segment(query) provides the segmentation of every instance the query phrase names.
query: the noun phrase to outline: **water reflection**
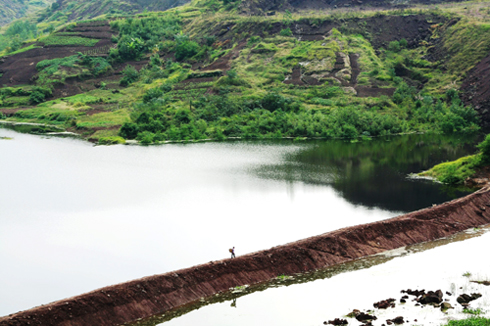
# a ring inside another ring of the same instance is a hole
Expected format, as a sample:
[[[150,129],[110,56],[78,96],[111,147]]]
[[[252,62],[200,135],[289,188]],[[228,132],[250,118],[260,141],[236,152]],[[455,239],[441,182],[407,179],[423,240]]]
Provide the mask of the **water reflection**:
[[[210,305],[222,302],[231,301],[230,307],[236,308],[237,299],[242,297],[273,288],[286,287],[293,285],[304,284],[319,280],[329,279],[334,277],[339,274],[367,269],[377,265],[381,265],[394,259],[434,249],[436,248],[482,236],[490,231],[490,225],[483,228],[464,231],[449,237],[429,242],[407,246],[375,255],[363,258],[306,274],[299,274],[289,277],[279,277],[269,282],[254,285],[241,289],[232,289],[228,292],[198,301],[168,312],[160,316],[154,316],[148,319],[129,324],[131,326],[152,326],[164,323],[204,307]],[[220,321],[220,316],[216,316],[215,321]],[[235,325],[242,325],[241,321],[237,321]],[[267,307],[262,307],[263,310],[267,310]],[[318,294],[311,293],[314,297]],[[362,296],[362,292],[357,294]],[[399,285],[403,287],[404,283]],[[185,322],[176,324],[185,324]]]
[[[339,194],[354,205],[361,205],[371,208],[375,207],[388,210],[409,212],[457,198],[469,193],[470,189],[446,187],[427,180],[415,180],[407,178],[408,174],[422,171],[447,160],[453,160],[474,153],[475,136],[418,135],[413,134],[394,137],[383,137],[368,141],[352,143],[340,140],[327,141],[312,141],[307,148],[288,155],[284,163],[261,166],[253,171],[259,176],[266,179],[281,180],[291,183],[300,181],[308,184],[332,186]]]
[[[441,196],[440,185],[405,179],[407,172],[416,172],[439,162],[472,152],[471,146],[441,141],[421,135],[353,144],[333,141],[261,141],[179,144],[160,146],[95,146],[78,140],[42,137],[18,133],[0,128],[0,136],[15,139],[0,141],[0,237],[0,260],[6,268],[0,270],[0,316],[113,284],[229,257],[228,248],[236,246],[238,256],[348,226],[386,219],[420,206],[447,200],[448,195]],[[417,205],[411,205],[411,197],[424,197],[419,194],[426,194],[428,198],[420,198]],[[435,160],[432,150],[441,154]]]

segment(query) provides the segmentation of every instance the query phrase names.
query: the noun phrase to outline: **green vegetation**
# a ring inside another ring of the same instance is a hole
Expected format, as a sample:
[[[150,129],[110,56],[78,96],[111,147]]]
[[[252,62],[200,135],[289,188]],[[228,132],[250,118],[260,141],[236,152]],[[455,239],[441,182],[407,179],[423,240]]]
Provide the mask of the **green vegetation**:
[[[490,319],[482,317],[471,317],[471,318],[460,320],[452,320],[448,322],[445,326],[489,326],[490,324]]]
[[[476,170],[481,167],[489,164],[490,160],[490,134],[477,146],[479,150],[477,154],[461,158],[455,161],[442,163],[433,167],[429,170],[418,174],[421,176],[426,176],[434,178],[443,183],[450,184],[462,184],[466,178],[470,177],[475,174]],[[471,273],[466,273],[462,276],[471,276]]]
[[[467,314],[476,315],[480,315],[484,312],[479,308],[475,309],[466,308],[462,310],[464,311],[463,312]]]
[[[0,105],[14,107],[30,105],[40,114],[30,114],[28,119],[49,119],[45,104],[55,111],[69,111],[66,127],[75,126],[88,137],[90,130],[99,137],[119,137],[138,140],[144,143],[236,138],[337,138],[354,139],[413,132],[456,133],[472,133],[479,130],[476,112],[462,103],[457,90],[465,72],[490,51],[490,30],[485,21],[478,21],[468,16],[458,19],[462,14],[439,10],[396,10],[389,12],[335,12],[329,16],[307,13],[285,13],[273,16],[239,16],[238,11],[239,1],[196,0],[188,5],[159,13],[153,12],[117,17],[107,22],[104,18],[84,23],[91,27],[111,25],[113,45],[100,46],[92,52],[38,62],[34,85],[19,87],[25,92],[4,94]],[[74,22],[53,33],[55,27],[66,21],[71,12],[82,12],[87,5],[68,1],[62,4],[54,4],[44,12],[39,25],[19,25],[16,31],[35,31],[31,26],[50,34],[39,38],[40,44],[61,46],[94,46],[99,40],[77,36]],[[367,21],[377,17],[401,20],[419,14],[417,21],[423,22],[428,36],[423,40],[408,35],[392,37],[386,42],[386,26],[371,26]],[[460,182],[461,178],[473,172],[478,162],[465,157],[458,166],[446,167],[450,173],[442,181],[449,183]],[[78,95],[65,98],[63,103],[51,103],[53,91],[68,80],[79,85],[85,95],[82,101]],[[314,30],[325,24],[334,27],[319,40],[306,40],[298,36],[297,24]],[[112,112],[107,119],[83,121],[90,109]],[[441,60],[432,54],[436,45],[451,55],[448,60]],[[110,135],[100,135],[101,128],[113,128]],[[114,71],[121,72],[120,79],[108,78]],[[94,87],[108,92],[93,96]],[[8,119],[27,119],[20,114]],[[18,51],[34,48],[34,43]],[[112,1],[106,1],[101,6],[110,5]],[[113,131],[120,124],[122,129]]]
[[[96,45],[100,40],[96,39],[82,37],[70,36],[62,36],[54,34],[55,35],[50,35],[46,37],[39,39],[39,42],[47,46],[83,46],[92,47]]]
[[[14,53],[20,49],[22,45],[23,41],[35,38],[37,36],[38,32],[36,24],[34,24],[26,20],[19,20],[9,25],[9,26],[3,34],[0,34],[0,55],[2,52],[7,53]]]

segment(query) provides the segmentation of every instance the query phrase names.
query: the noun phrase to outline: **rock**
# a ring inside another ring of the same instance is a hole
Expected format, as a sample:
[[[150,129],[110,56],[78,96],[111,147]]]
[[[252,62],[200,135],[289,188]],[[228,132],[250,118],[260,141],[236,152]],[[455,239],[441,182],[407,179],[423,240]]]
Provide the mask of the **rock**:
[[[354,309],[352,312],[346,315],[347,317],[354,318],[360,314],[361,313],[360,310]]]
[[[379,302],[373,304],[374,307],[380,309],[386,309],[390,307],[394,308],[395,306],[395,299],[391,298],[385,300],[383,300]]]
[[[355,88],[351,87],[342,87],[342,88],[345,94],[346,92],[346,94],[350,93],[354,95],[357,95],[357,90],[356,92]]]
[[[404,322],[403,317],[401,316],[399,316],[395,318],[390,320],[387,320],[387,324],[390,325],[393,323],[397,325],[403,324]]]
[[[334,320],[329,320],[328,323],[326,322],[324,322],[325,326],[327,324],[336,325],[335,326],[343,325],[347,325],[348,323],[348,321],[344,319],[335,318]]]
[[[446,294],[449,296],[452,296],[452,293],[447,291],[446,290]]]
[[[426,294],[423,294],[417,301],[422,304],[436,303],[438,304],[442,302],[442,299],[443,295],[441,290],[437,290],[436,292],[430,291]]]
[[[479,284],[481,285],[490,286],[490,281],[470,281],[470,282]]]
[[[417,297],[425,294],[425,290],[415,290],[413,291],[410,289],[406,290],[402,290],[401,293],[405,293],[409,295],[412,295]]]
[[[450,303],[446,302],[445,302],[441,304],[441,311],[445,312],[446,311],[449,309],[454,309]]]
[[[361,312],[355,317],[358,321],[363,322],[364,322],[372,320],[376,320],[378,318],[375,316],[371,315]]]
[[[470,302],[479,298],[482,296],[480,293],[474,293],[470,295],[466,294],[462,294],[457,298],[457,302],[461,304],[461,305],[466,304],[466,306]]]
[[[400,303],[406,303],[406,300],[402,298],[400,299]]]

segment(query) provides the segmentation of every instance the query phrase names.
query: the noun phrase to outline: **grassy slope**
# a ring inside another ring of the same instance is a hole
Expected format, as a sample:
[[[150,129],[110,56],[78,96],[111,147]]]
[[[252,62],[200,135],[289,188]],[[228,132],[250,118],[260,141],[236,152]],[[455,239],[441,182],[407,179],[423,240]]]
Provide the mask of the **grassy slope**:
[[[151,121],[162,123],[163,127],[141,128],[140,140],[152,141],[159,140],[267,136],[354,137],[363,133],[369,135],[398,132],[441,130],[444,121],[450,119],[451,103],[443,95],[449,89],[457,87],[462,75],[484,56],[488,46],[487,12],[477,9],[478,17],[459,6],[439,9],[438,16],[465,15],[454,25],[439,23],[433,27],[430,41],[413,47],[389,51],[387,46],[374,48],[373,37],[360,22],[355,29],[346,22],[377,16],[377,12],[349,13],[337,13],[329,17],[314,15],[279,15],[271,17],[243,17],[229,12],[203,13],[209,7],[209,2],[195,2],[188,6],[174,10],[182,21],[181,31],[200,44],[201,53],[173,64],[163,62],[140,72],[139,79],[128,87],[122,89],[112,78],[106,81],[103,88],[70,98],[43,103],[31,109],[17,114],[11,119],[27,121],[51,121],[73,127],[93,138],[116,136],[119,130],[110,127],[136,120],[142,112],[149,112]],[[349,89],[337,84],[339,79],[347,86],[352,70],[347,69],[340,78],[333,78],[329,72],[334,68],[337,52],[359,55],[360,72],[357,85],[399,89],[403,79],[393,77],[393,68],[400,66],[409,71],[405,81],[419,87],[424,86],[422,91],[398,100],[384,96],[360,98],[351,94]],[[302,41],[281,31],[302,22],[319,25],[326,20],[339,21],[338,30],[319,41]],[[234,54],[226,67],[217,70],[223,77],[195,83],[178,84],[191,73],[197,76],[205,74],[198,68],[225,59],[227,55]],[[284,85],[283,81],[299,63],[303,64],[303,73],[320,79],[322,86],[307,86]],[[443,43],[450,54],[450,59],[431,62],[423,58],[433,46],[431,40]],[[279,110],[259,110],[266,105],[264,96],[277,93],[287,103]],[[159,45],[161,57],[173,56],[176,44],[172,36]],[[25,96],[3,96],[3,106],[28,105],[29,98]],[[96,106],[103,106],[106,112],[86,114]],[[206,37],[215,37],[213,46],[204,47]],[[164,95],[158,93],[164,84],[173,88]],[[144,101],[156,92],[158,101]],[[386,14],[405,15],[415,13],[398,11]],[[226,76],[226,71],[231,68],[235,75]],[[439,98],[439,111],[432,110]],[[230,112],[223,112],[224,107],[234,107]],[[220,103],[218,98],[224,98],[226,103]],[[156,111],[160,112],[158,118],[153,117]],[[472,40],[465,44],[461,39]],[[300,109],[291,105],[299,103]]]
[[[15,19],[21,18],[42,9],[51,4],[54,0],[23,0],[25,1],[17,0],[0,0],[0,26],[7,24]]]

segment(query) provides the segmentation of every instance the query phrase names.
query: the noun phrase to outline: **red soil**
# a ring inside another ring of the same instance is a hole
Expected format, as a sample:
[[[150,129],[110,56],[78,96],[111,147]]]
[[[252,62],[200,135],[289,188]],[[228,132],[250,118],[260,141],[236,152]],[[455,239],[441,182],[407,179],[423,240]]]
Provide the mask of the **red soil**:
[[[446,203],[393,218],[368,224],[349,227],[284,245],[238,257],[232,260],[228,259],[209,263],[159,275],[152,276],[103,288],[84,294],[0,318],[0,325],[18,326],[25,325],[99,325],[119,325],[166,312],[220,292],[225,292],[234,287],[265,282],[282,274],[286,275],[316,270],[408,245],[438,239],[472,227],[476,227],[490,223],[490,188],[486,188],[462,198]]]

